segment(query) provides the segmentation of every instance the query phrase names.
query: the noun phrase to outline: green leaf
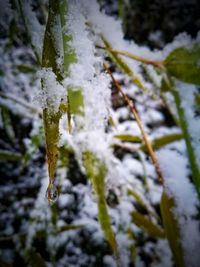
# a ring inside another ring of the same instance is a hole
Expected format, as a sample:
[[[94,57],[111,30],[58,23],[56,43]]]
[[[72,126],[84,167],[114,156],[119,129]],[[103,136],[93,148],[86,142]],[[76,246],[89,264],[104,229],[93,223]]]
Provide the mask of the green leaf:
[[[157,238],[165,238],[165,233],[163,229],[159,226],[153,222],[148,218],[140,213],[136,211],[135,210],[132,214],[133,223],[135,224],[144,231],[148,233],[149,235],[154,237]]]
[[[152,146],[154,150],[159,149],[166,145],[167,145],[176,141],[182,140],[183,136],[182,134],[169,134],[171,135],[167,135],[154,139],[152,142]],[[144,144],[139,148],[142,150],[146,152],[147,150],[146,145]]]
[[[109,114],[108,121],[109,125],[110,125],[115,128],[116,128],[116,125],[114,120],[112,116],[110,115]]]
[[[83,115],[84,100],[83,96],[82,91],[81,89],[77,89],[69,88],[68,90],[68,94],[70,109],[71,113],[76,114]]]
[[[71,45],[72,36],[66,31],[66,27],[67,23],[68,23],[66,14],[68,14],[68,7],[67,2],[66,0],[63,0],[59,1],[60,19],[61,24],[62,36],[63,45],[64,59],[64,71],[67,76],[69,70],[69,66],[77,61],[76,55],[74,50],[72,46]]]
[[[115,254],[117,259],[119,259],[118,248],[114,233],[113,232],[111,225],[110,216],[109,216],[106,202],[105,193],[105,183],[104,181],[107,171],[105,164],[95,156],[92,152],[88,151],[83,154],[83,160],[86,171],[87,176],[91,179],[93,186],[94,189],[97,196],[98,208],[98,214],[99,220],[101,224],[102,229],[103,229],[106,240],[108,241],[112,249]]]
[[[16,138],[15,135],[15,133],[13,125],[10,111],[8,107],[4,106],[2,106],[1,111],[2,118],[3,122],[4,129],[11,142],[13,143]]]
[[[59,48],[58,44],[55,42],[58,41],[58,37],[62,41],[62,36],[61,27],[57,18],[59,18],[60,9],[59,8],[59,2],[53,0],[49,0],[49,11],[47,23],[45,32],[42,59],[42,68],[51,68],[55,74],[58,81],[62,81],[62,71],[60,66],[58,63],[58,58],[61,58],[62,52]],[[57,145],[59,137],[59,121],[61,117],[62,113],[60,111],[56,112],[53,111],[48,108],[48,103],[46,103],[46,107],[43,111],[43,118],[45,135],[46,145],[46,152],[47,156],[48,166],[49,175],[50,179],[54,179],[55,172],[58,155],[58,149]],[[44,83],[42,79],[42,88],[44,88]],[[54,31],[56,27],[56,32]]]
[[[55,114],[51,112],[50,114],[47,109],[44,109],[43,114],[43,118],[45,134],[46,146],[46,150],[48,165],[49,176],[52,180],[53,179],[55,174],[56,166],[58,155],[58,149],[57,145],[59,137],[59,122],[61,115],[61,113],[59,112]]]
[[[15,66],[17,67],[17,68],[19,72],[26,73],[35,73],[36,71],[36,69],[34,67],[26,65],[20,64]]]
[[[169,80],[168,81],[168,76],[167,78],[165,77],[163,78],[162,78],[161,82],[160,91],[163,93],[169,92],[171,89],[171,84]]]
[[[123,22],[124,18],[124,1],[123,0],[119,0],[118,3],[118,15],[122,22]]]
[[[193,84],[200,85],[200,45],[196,43],[191,47],[187,48],[188,47],[181,47],[177,48],[170,53],[164,62],[168,72],[173,76],[180,80],[181,80],[187,83],[191,83]]]
[[[172,211],[174,207],[174,200],[168,196],[166,192],[163,192],[160,205],[161,209],[161,213],[165,230],[168,241],[172,251],[176,267],[184,267],[185,265],[184,261],[183,252],[181,245],[180,238],[180,231],[178,223],[176,218]]]
[[[128,134],[117,134],[119,135],[115,135],[114,137],[123,141],[130,142],[138,143],[139,141],[139,143],[143,141],[142,140],[139,136],[136,136]]]
[[[129,246],[130,254],[131,263],[133,264],[134,267],[136,262],[138,251],[137,250],[137,246],[133,243]]]
[[[18,161],[22,159],[22,155],[18,153],[4,150],[0,150],[0,161]]]
[[[75,225],[69,224],[71,225],[65,225],[61,227],[57,230],[57,233],[60,233],[68,231],[73,230],[79,229],[84,227],[84,225]]]

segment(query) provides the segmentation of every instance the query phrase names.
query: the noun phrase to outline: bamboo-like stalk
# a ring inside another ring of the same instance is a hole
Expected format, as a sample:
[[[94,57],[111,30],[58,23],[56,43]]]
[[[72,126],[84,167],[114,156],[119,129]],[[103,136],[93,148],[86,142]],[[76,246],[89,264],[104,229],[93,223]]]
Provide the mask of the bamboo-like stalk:
[[[134,116],[140,130],[142,135],[143,139],[148,151],[156,170],[159,182],[164,185],[164,181],[156,155],[153,150],[152,146],[148,139],[147,135],[144,129],[140,119],[136,110],[132,102],[128,97],[123,91],[120,85],[115,79],[112,73],[106,64],[104,64],[104,67],[111,77],[113,83],[118,91],[122,96],[127,105]]]

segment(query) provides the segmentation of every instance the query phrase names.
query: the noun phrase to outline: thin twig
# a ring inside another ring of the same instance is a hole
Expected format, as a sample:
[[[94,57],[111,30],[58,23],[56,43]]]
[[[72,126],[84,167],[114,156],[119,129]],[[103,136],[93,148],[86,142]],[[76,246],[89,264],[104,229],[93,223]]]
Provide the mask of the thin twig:
[[[164,61],[156,61],[148,59],[138,56],[126,51],[123,51],[114,49],[110,49],[110,48],[99,45],[96,45],[97,48],[106,50],[110,52],[119,54],[127,57],[132,59],[143,63],[152,65],[160,67],[163,65],[164,65]]]
[[[135,108],[132,102],[128,97],[123,91],[120,85],[115,79],[112,73],[106,64],[104,64],[104,67],[111,77],[112,81],[119,93],[121,93],[122,96],[127,105],[134,116],[142,135],[143,139],[148,151],[156,170],[159,182],[163,185],[164,181],[157,158],[154,152],[151,144],[149,141],[145,131],[142,125],[141,121]]]

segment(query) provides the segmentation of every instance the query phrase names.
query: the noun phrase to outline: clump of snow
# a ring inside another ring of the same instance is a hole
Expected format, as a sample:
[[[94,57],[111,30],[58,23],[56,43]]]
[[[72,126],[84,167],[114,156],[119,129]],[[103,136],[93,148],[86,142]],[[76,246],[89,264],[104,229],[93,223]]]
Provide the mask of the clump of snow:
[[[76,55],[77,62],[70,65],[69,72],[69,76],[65,78],[63,83],[66,88],[74,88],[74,90],[81,89],[84,97],[84,121],[79,118],[79,122],[83,125],[80,125],[87,131],[94,131],[102,129],[104,131],[107,116],[108,116],[107,111],[110,105],[110,79],[107,74],[101,73],[103,63],[103,59],[96,54],[96,50],[92,39],[86,25],[86,19],[84,15],[79,11],[82,10],[82,4],[77,1],[69,1],[69,14],[67,20],[67,30],[69,34],[72,38],[70,44],[73,48]],[[95,109],[95,113],[93,112]]]
[[[67,102],[66,101],[66,89],[56,80],[56,76],[52,70],[51,68],[44,68],[38,72],[38,76],[40,76],[42,81],[42,87],[40,91],[39,99],[41,104],[41,106],[44,110],[47,106],[49,111],[56,112],[59,110],[60,103],[63,101]]]

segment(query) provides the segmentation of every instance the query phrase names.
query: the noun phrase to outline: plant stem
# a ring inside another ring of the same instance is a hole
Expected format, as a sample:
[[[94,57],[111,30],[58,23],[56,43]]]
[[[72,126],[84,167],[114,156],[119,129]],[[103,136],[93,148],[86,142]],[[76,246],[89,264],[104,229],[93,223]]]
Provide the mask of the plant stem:
[[[148,151],[151,158],[156,170],[159,182],[163,185],[164,181],[157,158],[154,152],[151,144],[149,141],[145,131],[142,125],[141,121],[135,108],[132,102],[128,97],[123,91],[121,87],[118,82],[117,82],[106,64],[104,64],[104,67],[107,71],[111,77],[112,81],[119,93],[121,93],[122,96],[127,105],[134,116],[142,135],[144,141]]]
[[[100,45],[96,45],[97,48],[106,50],[112,53],[114,53],[122,55],[137,61],[147,64],[153,65],[158,67],[162,67],[160,66],[164,65],[164,61],[156,61],[148,59],[138,56],[126,51],[124,51],[108,48],[110,47],[105,47]]]

